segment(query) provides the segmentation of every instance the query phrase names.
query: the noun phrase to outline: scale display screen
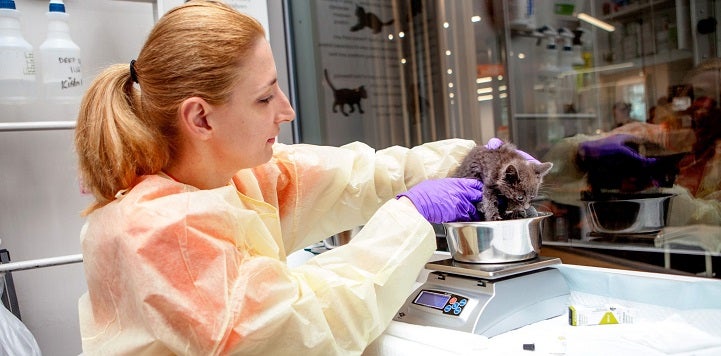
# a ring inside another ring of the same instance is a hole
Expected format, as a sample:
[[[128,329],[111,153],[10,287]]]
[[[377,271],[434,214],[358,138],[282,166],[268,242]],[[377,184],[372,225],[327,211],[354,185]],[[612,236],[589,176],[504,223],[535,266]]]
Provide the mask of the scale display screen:
[[[451,295],[434,292],[426,290],[422,290],[415,299],[414,303],[417,304],[433,308],[442,310],[447,304],[451,297]]]

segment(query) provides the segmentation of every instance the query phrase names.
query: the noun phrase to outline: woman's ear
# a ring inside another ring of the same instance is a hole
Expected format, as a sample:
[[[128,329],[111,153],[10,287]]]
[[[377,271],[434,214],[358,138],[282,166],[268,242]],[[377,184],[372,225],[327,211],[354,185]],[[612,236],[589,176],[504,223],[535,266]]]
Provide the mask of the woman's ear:
[[[182,102],[179,109],[180,123],[182,129],[188,132],[188,134],[202,138],[210,137],[213,128],[211,127],[207,117],[212,107],[204,100],[198,97],[191,97]]]

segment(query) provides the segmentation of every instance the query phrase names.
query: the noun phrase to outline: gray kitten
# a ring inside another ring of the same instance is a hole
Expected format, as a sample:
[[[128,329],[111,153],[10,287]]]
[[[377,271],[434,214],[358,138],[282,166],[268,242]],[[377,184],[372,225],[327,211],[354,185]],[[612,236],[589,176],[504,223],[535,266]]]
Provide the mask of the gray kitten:
[[[553,165],[551,162],[540,163],[528,161],[516,151],[515,144],[505,143],[496,149],[489,149],[479,144],[471,150],[454,173],[453,177],[478,179],[484,184],[482,201],[478,203],[477,208],[486,221],[493,221],[537,216],[537,212],[531,205],[531,201],[536,197],[544,176],[549,172]]]

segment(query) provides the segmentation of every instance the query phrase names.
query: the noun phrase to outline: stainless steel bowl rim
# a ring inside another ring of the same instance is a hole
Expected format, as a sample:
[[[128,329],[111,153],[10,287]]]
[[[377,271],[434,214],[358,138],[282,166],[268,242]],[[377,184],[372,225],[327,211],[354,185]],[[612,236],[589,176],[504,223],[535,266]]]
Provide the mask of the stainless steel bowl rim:
[[[512,222],[518,224],[524,221],[530,221],[544,218],[548,217],[553,214],[549,212],[538,212],[538,216],[534,217],[513,219],[506,220],[492,221],[481,221],[459,222],[447,222],[442,224],[445,226],[455,227],[478,226],[487,226],[489,227],[494,226],[500,223],[501,224]]]

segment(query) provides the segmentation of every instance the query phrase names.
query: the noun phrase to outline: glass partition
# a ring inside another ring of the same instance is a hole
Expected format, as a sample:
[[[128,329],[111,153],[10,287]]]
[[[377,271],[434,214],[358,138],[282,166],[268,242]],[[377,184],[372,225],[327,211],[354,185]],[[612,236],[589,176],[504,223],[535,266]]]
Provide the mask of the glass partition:
[[[362,1],[290,1],[299,98],[298,112],[303,142],[338,145],[361,139],[379,149],[392,145],[415,145],[423,142],[451,137],[485,139],[499,135],[508,135],[507,94],[508,87],[504,63],[505,54],[503,32],[490,1],[392,1],[372,0]]]
[[[590,0],[507,1],[495,0],[296,0],[289,2],[301,142],[340,145],[359,139],[379,149],[393,145],[409,146],[456,136],[482,143],[495,136],[508,140],[541,160],[554,162],[554,168],[546,178],[536,208],[554,213],[544,224],[543,249],[560,251],[568,256],[583,255],[580,263],[614,262],[614,266],[715,276],[721,267],[721,114],[718,107],[721,65],[716,17],[721,5],[714,1],[688,0],[648,0],[612,1]]]
[[[718,10],[715,2],[651,0],[618,2],[596,1],[557,2],[536,10],[536,20],[543,19],[534,29],[512,29],[510,64],[513,84],[536,78],[532,89],[522,86],[524,95],[515,95],[513,118],[517,128],[516,142],[556,165],[546,180],[544,208],[554,213],[544,235],[544,245],[568,247],[659,266],[670,272],[712,276],[719,271],[718,260],[721,237],[720,171],[721,113],[718,108],[721,61],[718,57],[715,14]],[[511,94],[519,93],[514,85]]]

